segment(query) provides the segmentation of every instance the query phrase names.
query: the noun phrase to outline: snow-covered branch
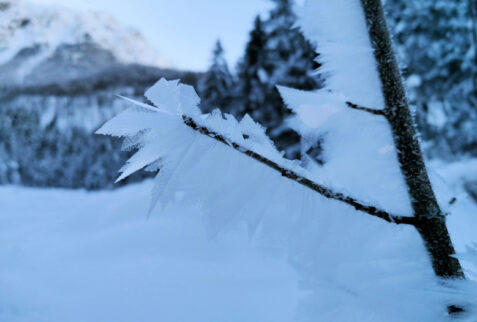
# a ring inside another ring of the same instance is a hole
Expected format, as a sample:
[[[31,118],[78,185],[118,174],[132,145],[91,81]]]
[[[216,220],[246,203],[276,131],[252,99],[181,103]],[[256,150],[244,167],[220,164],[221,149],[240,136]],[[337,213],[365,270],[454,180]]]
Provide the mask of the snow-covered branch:
[[[395,224],[413,224],[413,218],[394,214],[388,209],[378,206],[373,197],[368,197],[366,202],[352,196],[341,184],[332,183],[326,177],[311,173],[296,160],[292,161],[284,158],[266,135],[263,128],[246,115],[239,123],[230,115],[226,114],[224,118],[220,112],[216,111],[210,114],[202,114],[197,107],[199,100],[192,87],[173,81],[167,81],[162,79],[144,94],[158,107],[132,101],[136,106],[122,113],[104,125],[97,133],[126,137],[126,148],[135,148],[139,150],[121,170],[120,180],[145,167],[153,170],[161,168],[158,178],[165,176],[163,184],[168,185],[170,180],[169,176],[190,170],[194,177],[195,162],[204,156],[214,145],[217,141],[247,157],[259,162],[260,166],[256,173],[262,173],[264,165],[279,175],[317,193],[322,197],[343,203],[357,210]],[[200,171],[216,171],[224,157],[212,153],[209,168]],[[238,169],[248,161],[243,160],[233,169],[229,164],[223,165],[220,171],[226,172],[223,167],[230,167],[228,171],[239,173]],[[202,147],[198,142],[199,138],[189,133],[190,129],[207,137]],[[229,186],[244,178],[239,177],[224,183]],[[255,173],[250,169],[245,176],[253,177]],[[190,162],[188,170],[181,166],[185,162]],[[247,190],[256,183],[246,182]],[[237,155],[231,155],[227,158],[237,159]],[[181,186],[179,190],[188,189]],[[182,184],[187,185],[187,179]],[[210,197],[204,194],[205,199]],[[276,183],[272,189],[276,189]]]
[[[266,229],[266,218],[280,218],[276,226],[289,227],[308,225],[296,217],[326,214],[335,220],[343,212],[349,220],[336,220],[338,229],[325,232],[331,234],[339,233],[338,241],[343,239],[343,228],[354,229],[350,223],[354,219],[377,222],[385,230],[394,228],[364,213],[391,223],[412,225],[415,238],[411,247],[402,246],[410,255],[412,248],[426,250],[430,257],[435,274],[446,282],[462,281],[463,273],[455,254],[443,214],[439,207],[427,174],[392,48],[380,0],[312,1],[298,12],[304,32],[312,40],[320,44],[320,56],[328,76],[324,88],[308,92],[277,86],[283,100],[293,113],[286,124],[300,135],[302,160],[287,160],[275,147],[262,128],[247,115],[239,123],[233,116],[217,111],[203,115],[198,108],[199,99],[192,88],[162,79],[144,94],[156,107],[138,103],[104,125],[97,133],[126,137],[126,148],[139,150],[122,169],[121,179],[143,168],[154,171],[159,169],[153,191],[152,208],[157,201],[164,206],[171,201],[200,204],[206,213],[208,222],[219,229],[227,225],[235,218],[246,221],[252,229]],[[419,310],[443,306],[438,316],[443,316],[445,302],[449,312],[463,311],[463,300],[457,299],[436,302],[433,293],[428,299],[439,304],[419,305]],[[322,150],[323,164],[319,165],[307,151],[317,146],[318,141]],[[317,266],[310,265],[313,261],[306,260],[306,271],[316,269],[319,273],[323,257],[316,257]],[[406,291],[393,298],[392,307],[396,305],[396,298],[404,298],[415,285],[414,279]],[[386,256],[393,264],[388,267],[400,266],[394,254],[386,251]],[[318,239],[306,245],[313,253],[322,240]],[[389,283],[400,279],[386,278],[385,289],[394,289],[395,285]],[[422,259],[422,253],[413,253],[409,263]],[[341,266],[347,270],[349,261],[339,260]],[[316,229],[310,229],[306,235],[318,235]],[[378,294],[374,288],[360,294]],[[409,307],[398,302],[400,312]],[[428,317],[414,320],[433,321],[437,319]],[[368,303],[374,309],[379,298]]]
[[[409,217],[393,215],[383,210],[373,206],[368,205],[342,193],[334,191],[329,188],[319,184],[271,160],[228,139],[222,135],[211,130],[206,127],[198,125],[191,117],[183,116],[184,124],[206,136],[210,137],[229,146],[242,153],[256,160],[281,173],[281,175],[302,185],[314,191],[327,198],[334,199],[345,203],[360,211],[364,212],[370,215],[375,216],[391,223],[400,224],[414,224],[413,218]]]

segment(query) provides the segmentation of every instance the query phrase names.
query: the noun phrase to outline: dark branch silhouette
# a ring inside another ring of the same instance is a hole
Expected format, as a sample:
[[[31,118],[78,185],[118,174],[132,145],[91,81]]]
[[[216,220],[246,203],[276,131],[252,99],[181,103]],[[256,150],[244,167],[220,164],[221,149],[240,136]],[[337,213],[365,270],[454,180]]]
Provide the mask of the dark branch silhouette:
[[[364,111],[375,115],[385,116],[385,110],[379,110],[373,109],[355,104],[351,102],[347,101],[346,103],[348,107],[352,108],[353,109]]]

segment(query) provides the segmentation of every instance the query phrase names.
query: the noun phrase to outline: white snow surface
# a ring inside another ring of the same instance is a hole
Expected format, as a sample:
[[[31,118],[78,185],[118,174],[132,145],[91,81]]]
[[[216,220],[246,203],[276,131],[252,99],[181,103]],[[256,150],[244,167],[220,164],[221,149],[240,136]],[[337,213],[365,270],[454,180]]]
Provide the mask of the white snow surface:
[[[223,231],[214,238],[210,238],[204,215],[198,206],[186,206],[182,201],[146,218],[152,180],[111,191],[87,192],[81,190],[39,189],[11,186],[0,187],[0,263],[0,321],[11,322],[157,321],[180,322],[346,321],[409,321],[430,322],[447,321],[443,309],[441,289],[434,281],[427,257],[417,235],[409,228],[391,225],[365,215],[360,215],[338,207],[332,213],[308,212],[313,195],[304,194],[302,204],[295,204],[289,214],[271,213],[259,232],[252,236],[240,224]],[[465,246],[477,241],[474,230],[452,230],[457,225],[477,226],[477,205],[468,202],[456,208],[451,218],[451,233],[459,252],[465,252]],[[466,254],[477,262],[475,250]],[[436,170],[443,175],[447,173],[445,166]],[[221,212],[217,217],[229,215]],[[476,321],[469,318],[461,321]]]
[[[51,189],[37,189],[9,186],[0,187],[0,263],[0,322],[106,322],[157,321],[178,322],[193,321],[215,322],[271,321],[286,322],[293,321],[298,300],[303,292],[298,289],[296,273],[283,257],[262,255],[244,230],[239,228],[215,239],[209,239],[197,208],[177,206],[147,219],[147,208],[152,182],[148,181],[112,191],[92,192]]]
[[[467,158],[452,163],[448,163],[438,160],[434,160],[428,164],[428,171],[442,209],[449,214],[447,221],[448,228],[453,238],[453,243],[457,250],[458,255],[464,258],[462,262],[466,269],[468,277],[477,280],[477,258],[469,258],[468,254],[477,254],[477,208],[475,202],[464,189],[465,182],[477,182],[477,158]],[[456,198],[456,202],[449,206],[449,202],[452,198]]]
[[[92,41],[112,53],[119,62],[141,64],[162,67],[170,67],[170,63],[155,50],[147,42],[139,32],[122,26],[111,16],[102,12],[75,11],[61,6],[38,4],[22,0],[8,0],[9,7],[5,10],[0,11],[0,64],[4,64],[14,57],[20,50],[31,48],[36,45],[42,45],[42,51],[28,65],[22,67],[31,70],[44,59],[51,55],[61,44],[76,44],[88,41]],[[27,18],[28,22],[24,27],[20,24]]]

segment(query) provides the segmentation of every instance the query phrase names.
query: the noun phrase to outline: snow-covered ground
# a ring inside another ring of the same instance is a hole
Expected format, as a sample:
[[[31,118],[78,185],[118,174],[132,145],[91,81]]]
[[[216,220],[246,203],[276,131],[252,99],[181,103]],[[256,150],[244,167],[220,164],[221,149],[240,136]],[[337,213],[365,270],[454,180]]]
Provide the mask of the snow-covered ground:
[[[147,217],[152,182],[149,181],[112,191],[90,193],[55,189],[35,189],[11,186],[0,188],[0,309],[0,321],[10,322],[19,321],[97,322],[114,321],[220,322],[227,321],[293,321],[299,293],[295,272],[284,258],[263,256],[252,243],[245,230],[232,231],[211,239],[193,209],[179,210],[172,207],[165,212]]]
[[[477,182],[477,158],[469,158],[457,162],[447,163],[436,160],[428,164],[428,169],[429,173],[442,207],[449,215],[447,221],[448,228],[451,234],[457,253],[467,252],[467,248],[477,242],[477,205],[475,202],[464,189],[464,183]],[[468,270],[467,275],[477,281],[477,261],[474,266],[464,261],[464,267]],[[456,202],[451,205],[445,205],[446,201],[450,200],[456,197]]]
[[[294,321],[300,304],[306,293],[300,290],[298,274],[283,256],[271,256],[259,250],[244,228],[224,232],[213,238],[208,235],[197,209],[172,206],[147,218],[152,181],[148,181],[111,191],[92,192],[52,189],[37,189],[13,186],[0,186],[0,306],[0,321],[70,322],[103,321],[232,322]],[[457,203],[448,221],[458,250],[462,251],[471,240],[477,241],[477,206],[467,198]],[[457,183],[460,174],[474,172],[475,161],[452,165],[434,164],[437,173],[451,186]]]

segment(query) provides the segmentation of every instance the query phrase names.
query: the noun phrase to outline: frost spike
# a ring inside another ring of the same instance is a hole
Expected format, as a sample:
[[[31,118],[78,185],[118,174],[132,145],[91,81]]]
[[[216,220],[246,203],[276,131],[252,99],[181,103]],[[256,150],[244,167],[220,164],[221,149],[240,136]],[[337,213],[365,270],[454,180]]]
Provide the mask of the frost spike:
[[[236,143],[231,141],[218,133],[212,131],[205,127],[197,125],[193,118],[183,115],[184,124],[197,131],[235,149],[236,150],[262,163],[281,173],[285,177],[301,184],[327,198],[336,200],[347,204],[358,210],[382,219],[390,223],[401,224],[407,224],[414,225],[414,218],[410,217],[400,216],[393,215],[385,211],[369,205],[360,202],[351,197],[332,190],[294,172],[281,166],[275,162],[255,152],[243,147]]]

